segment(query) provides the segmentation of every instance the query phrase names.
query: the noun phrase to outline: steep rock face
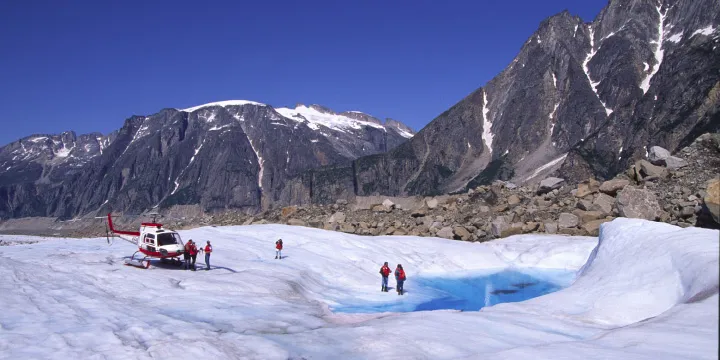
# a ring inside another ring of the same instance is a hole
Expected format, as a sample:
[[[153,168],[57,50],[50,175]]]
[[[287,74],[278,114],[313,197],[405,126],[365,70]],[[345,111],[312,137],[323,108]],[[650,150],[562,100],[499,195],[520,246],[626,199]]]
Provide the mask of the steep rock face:
[[[356,195],[428,195],[458,191],[497,179],[519,183],[536,182],[557,169],[566,178],[577,180],[593,176],[610,178],[644,155],[646,147],[658,145],[674,151],[704,132],[720,130],[718,111],[720,104],[720,50],[719,43],[720,3],[712,0],[659,1],[655,0],[612,0],[592,23],[583,23],[581,19],[564,12],[545,20],[523,46],[513,62],[497,76],[436,118],[409,141],[387,153],[358,159],[351,166],[352,175],[342,181],[353,183]],[[330,198],[316,193],[323,188],[313,185],[313,198]],[[337,175],[346,174],[351,170],[343,170]]]
[[[636,88],[637,77],[627,77],[633,81],[604,80],[599,87],[601,96],[613,101],[610,94],[626,92],[622,100],[614,103],[615,111],[603,127],[599,128],[589,139],[572,150],[561,171],[575,178],[581,178],[591,173],[606,178],[621,171],[646,153],[651,146],[659,145],[673,152],[689,143],[704,132],[720,130],[720,116],[718,112],[720,105],[720,44],[718,28],[720,24],[720,3],[712,1],[646,2],[635,1],[644,4],[645,22],[651,25],[644,35],[647,50],[638,53],[634,62],[615,61],[610,64],[616,68],[610,73],[627,74],[633,69],[640,69],[640,82]],[[611,23],[618,29],[614,37],[616,50],[600,48],[599,55],[612,51],[619,54],[630,53],[641,46],[632,41],[638,36],[633,16],[620,7],[621,2],[612,2],[610,7],[604,11],[594,24],[597,28],[610,27]],[[617,27],[620,22],[627,25]]]
[[[127,120],[121,129],[107,137],[97,134],[77,136],[70,132],[54,136],[32,136],[0,148],[0,217],[55,216],[66,218],[95,212],[118,211],[140,212],[157,207],[162,208],[174,205],[199,204],[206,210],[232,208],[253,212],[277,202],[286,181],[308,169],[349,161],[360,156],[382,152],[403,142],[411,133],[399,129],[396,125],[386,126],[368,115],[356,112],[340,115],[319,106],[324,116],[332,116],[334,122],[326,123],[283,115],[284,110],[249,101],[225,101],[181,110],[165,109],[151,116],[134,116]]]

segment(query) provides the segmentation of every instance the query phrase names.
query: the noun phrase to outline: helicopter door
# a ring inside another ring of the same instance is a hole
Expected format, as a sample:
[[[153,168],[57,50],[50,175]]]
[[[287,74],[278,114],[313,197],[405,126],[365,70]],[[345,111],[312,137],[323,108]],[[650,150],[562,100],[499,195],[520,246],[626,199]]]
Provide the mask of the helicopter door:
[[[155,235],[153,234],[146,234],[143,241],[142,246],[145,250],[152,252],[156,252],[155,239]]]

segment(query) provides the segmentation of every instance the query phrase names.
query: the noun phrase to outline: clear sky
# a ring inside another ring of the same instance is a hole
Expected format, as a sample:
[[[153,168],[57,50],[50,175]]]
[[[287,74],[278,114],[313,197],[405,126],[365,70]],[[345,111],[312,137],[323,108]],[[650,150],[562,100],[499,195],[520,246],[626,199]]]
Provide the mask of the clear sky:
[[[128,116],[152,114],[165,107],[183,108],[214,101],[237,99],[254,100],[278,107],[317,103],[338,111],[359,110],[380,118],[393,117],[417,130],[506,67],[543,19],[566,9],[590,22],[608,0],[516,0],[494,1],[466,0],[421,0],[213,1],[153,0],[97,1],[13,0],[0,2],[0,146],[32,133],[58,133],[70,129],[82,134],[96,131],[107,133],[120,127]]]

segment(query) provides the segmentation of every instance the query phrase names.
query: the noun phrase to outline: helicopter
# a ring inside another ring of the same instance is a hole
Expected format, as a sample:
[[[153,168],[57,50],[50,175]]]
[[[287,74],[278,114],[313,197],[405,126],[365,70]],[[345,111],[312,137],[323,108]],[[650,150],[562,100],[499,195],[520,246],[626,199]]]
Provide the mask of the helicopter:
[[[182,256],[185,250],[184,245],[179,234],[172,230],[164,229],[161,223],[157,222],[157,217],[162,215],[155,213],[150,213],[145,215],[152,216],[152,222],[142,222],[139,231],[132,231],[118,230],[114,228],[112,219],[113,214],[107,213],[106,234],[108,244],[112,245],[112,239],[118,238],[137,245],[138,249],[130,258],[125,260],[126,265],[147,269],[150,265],[150,259],[159,259],[163,262],[169,261],[178,266],[184,263],[178,258]],[[135,257],[139,252],[140,254],[137,259]]]

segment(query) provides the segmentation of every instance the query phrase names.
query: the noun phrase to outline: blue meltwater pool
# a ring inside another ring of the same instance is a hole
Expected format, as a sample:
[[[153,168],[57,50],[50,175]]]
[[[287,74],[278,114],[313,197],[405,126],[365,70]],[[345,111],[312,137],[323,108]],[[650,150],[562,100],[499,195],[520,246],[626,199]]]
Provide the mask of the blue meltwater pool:
[[[569,286],[575,279],[575,271],[548,269],[514,269],[483,273],[465,274],[458,276],[443,276],[421,277],[406,281],[404,288],[407,293],[403,296],[398,296],[394,291],[392,279],[390,292],[379,301],[372,301],[360,302],[356,300],[339,301],[339,305],[331,308],[334,312],[357,313],[425,311],[429,310],[450,309],[469,311],[476,311],[484,307],[501,303],[522,301],[548,294]]]

